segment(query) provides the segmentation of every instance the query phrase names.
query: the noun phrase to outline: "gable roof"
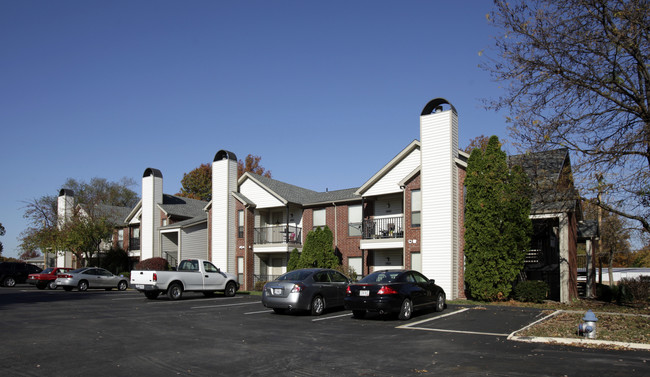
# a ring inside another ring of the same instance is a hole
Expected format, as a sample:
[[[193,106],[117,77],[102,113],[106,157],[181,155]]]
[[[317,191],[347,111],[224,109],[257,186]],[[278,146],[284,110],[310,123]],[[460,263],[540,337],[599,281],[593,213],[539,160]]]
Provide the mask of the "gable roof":
[[[157,206],[168,216],[180,217],[188,219],[200,216],[206,216],[204,209],[207,204],[206,201],[199,200],[167,194],[163,194],[163,203]]]
[[[239,179],[239,186],[248,178],[255,182],[284,204],[292,203],[305,206],[326,203],[354,200],[359,200],[362,198],[355,194],[356,188],[319,192],[293,185],[270,178],[247,172]],[[238,200],[251,204],[255,204],[243,195],[239,193]]]
[[[528,176],[532,189],[531,214],[543,214],[567,212],[577,212],[580,219],[581,213],[579,209],[579,193],[574,187],[568,149],[562,148],[554,150],[514,155],[507,159],[510,166],[520,165]]]
[[[362,195],[376,183],[384,176],[394,167],[412,152],[412,151],[421,147],[421,143],[417,140],[414,140],[402,150],[367,181],[355,192],[358,195]]]

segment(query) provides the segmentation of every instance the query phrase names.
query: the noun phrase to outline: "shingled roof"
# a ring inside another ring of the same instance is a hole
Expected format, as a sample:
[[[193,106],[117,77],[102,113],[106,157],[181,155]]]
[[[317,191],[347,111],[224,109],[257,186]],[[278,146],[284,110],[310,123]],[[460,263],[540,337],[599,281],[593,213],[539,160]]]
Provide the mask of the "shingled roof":
[[[531,214],[542,214],[566,212],[574,211],[578,205],[579,195],[574,187],[568,150],[567,148],[509,156],[508,161],[510,166],[520,165],[528,176],[532,189],[532,199]]]
[[[308,206],[323,203],[327,203],[361,199],[361,196],[353,194],[359,188],[354,188],[322,192],[318,192],[293,185],[270,178],[248,172],[249,176],[288,202]]]
[[[158,206],[169,216],[178,217],[186,219],[189,219],[201,216],[205,217],[206,215],[203,209],[208,204],[205,201],[187,198],[168,194],[163,194],[163,203]]]

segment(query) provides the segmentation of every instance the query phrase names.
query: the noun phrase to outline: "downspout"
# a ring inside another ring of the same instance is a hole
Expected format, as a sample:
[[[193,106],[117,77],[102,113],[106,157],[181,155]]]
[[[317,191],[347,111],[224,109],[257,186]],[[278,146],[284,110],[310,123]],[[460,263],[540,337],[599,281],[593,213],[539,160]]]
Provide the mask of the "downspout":
[[[402,209],[403,209],[402,218],[402,231],[403,239],[402,243],[403,257],[403,261],[402,266],[406,269],[412,269],[412,260],[411,262],[411,266],[407,267],[406,262],[406,252],[407,254],[406,245],[406,189],[405,191],[406,186],[402,185],[399,187],[402,191],[403,204]]]
[[[334,216],[335,214],[334,232],[334,236],[335,248],[339,247],[338,246],[338,229],[337,212],[337,208],[336,203],[332,202],[332,204],[334,207],[334,212],[335,210]]]
[[[366,233],[365,208],[365,197],[362,197],[362,203],[361,201],[362,211],[362,240]],[[361,277],[365,276],[365,249],[361,249],[362,257],[362,266]]]
[[[248,220],[247,222],[248,215],[248,211],[249,205],[245,203],[244,208],[244,226],[243,224],[244,230],[244,264],[243,268],[244,282],[245,289],[250,290],[253,288],[248,286],[248,279],[249,273],[248,268],[248,246],[249,248],[248,239]]]

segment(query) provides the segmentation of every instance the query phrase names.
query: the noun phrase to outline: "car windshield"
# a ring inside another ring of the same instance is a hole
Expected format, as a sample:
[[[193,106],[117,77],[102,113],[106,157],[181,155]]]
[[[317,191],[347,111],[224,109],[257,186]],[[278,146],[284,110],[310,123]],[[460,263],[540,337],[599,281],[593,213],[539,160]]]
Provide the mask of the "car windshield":
[[[313,272],[314,271],[306,270],[295,270],[297,271],[292,271],[285,274],[276,279],[279,281],[301,281],[305,279],[310,276]]]
[[[390,283],[394,282],[401,272],[397,271],[377,271],[365,277],[358,282],[361,283]]]
[[[48,268],[44,270],[41,272],[44,274],[49,274],[53,272],[54,268]]]

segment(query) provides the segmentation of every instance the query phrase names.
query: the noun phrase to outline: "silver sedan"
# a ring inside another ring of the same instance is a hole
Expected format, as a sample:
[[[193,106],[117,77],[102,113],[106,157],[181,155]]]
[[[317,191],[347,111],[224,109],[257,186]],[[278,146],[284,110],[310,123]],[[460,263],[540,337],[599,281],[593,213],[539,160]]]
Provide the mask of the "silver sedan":
[[[349,278],[337,271],[329,269],[312,268],[291,271],[270,282],[266,283],[263,290],[262,299],[264,306],[271,308],[277,313],[283,313],[290,310],[307,310],[313,315],[321,315],[326,308],[343,306],[347,287],[350,282]]]
[[[108,290],[115,288],[121,291],[126,290],[128,286],[128,279],[124,277],[115,275],[109,271],[102,268],[90,267],[86,267],[71,271],[66,274],[58,275],[56,282],[57,286],[61,286],[65,291],[70,291],[74,288],[76,288],[80,291],[85,291],[90,288],[102,288]]]

